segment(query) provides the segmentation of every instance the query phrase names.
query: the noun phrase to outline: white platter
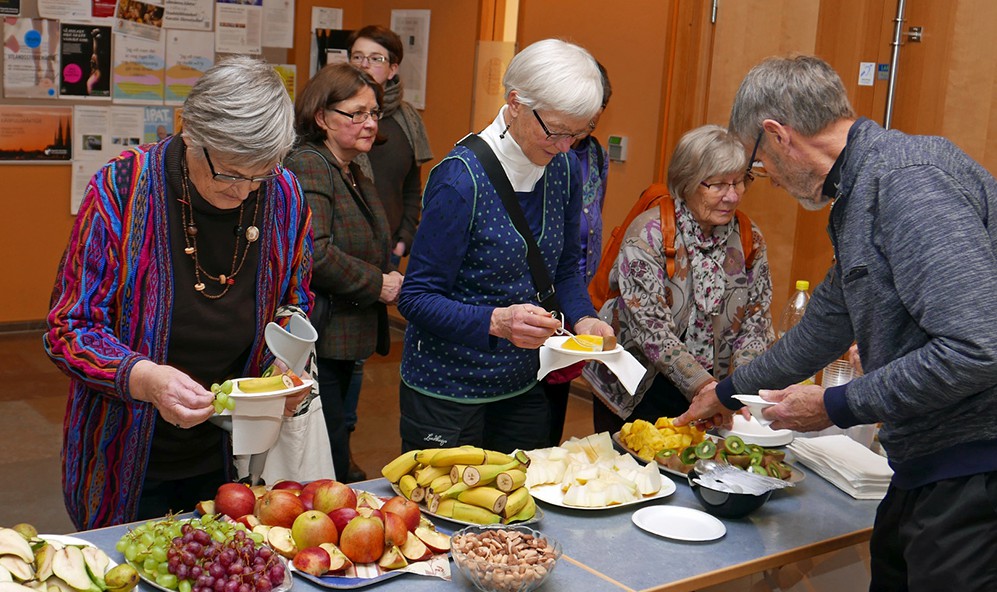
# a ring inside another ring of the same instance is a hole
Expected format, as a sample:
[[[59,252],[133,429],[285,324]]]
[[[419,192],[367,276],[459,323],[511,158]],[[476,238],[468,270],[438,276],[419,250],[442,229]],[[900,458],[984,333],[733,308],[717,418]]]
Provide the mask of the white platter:
[[[563,348],[563,343],[573,337],[567,336],[552,336],[545,341],[544,346],[560,353],[576,356],[584,358],[609,356],[623,351],[623,347],[618,344],[613,350],[607,351],[582,351]]]
[[[614,509],[643,503],[667,497],[673,494],[676,490],[676,486],[673,480],[666,478],[662,478],[662,486],[658,493],[649,496],[619,504],[607,506],[591,507],[572,506],[564,503],[564,495],[559,484],[553,484],[529,487],[530,494],[537,500],[556,506],[569,509],[594,511]]]
[[[684,507],[658,505],[639,509],[632,516],[633,523],[642,529],[656,535],[676,540],[700,542],[715,540],[725,536],[726,528],[720,520],[704,512]]]

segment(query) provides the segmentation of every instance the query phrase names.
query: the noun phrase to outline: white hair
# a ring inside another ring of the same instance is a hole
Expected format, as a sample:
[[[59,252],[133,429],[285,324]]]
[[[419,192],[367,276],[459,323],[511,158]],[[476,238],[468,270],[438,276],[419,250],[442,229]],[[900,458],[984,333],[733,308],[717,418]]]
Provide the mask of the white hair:
[[[575,117],[587,119],[594,117],[603,104],[602,77],[595,60],[583,47],[557,39],[546,39],[531,44],[512,58],[503,78],[507,100],[511,92],[516,90],[519,102],[530,109],[549,110]]]

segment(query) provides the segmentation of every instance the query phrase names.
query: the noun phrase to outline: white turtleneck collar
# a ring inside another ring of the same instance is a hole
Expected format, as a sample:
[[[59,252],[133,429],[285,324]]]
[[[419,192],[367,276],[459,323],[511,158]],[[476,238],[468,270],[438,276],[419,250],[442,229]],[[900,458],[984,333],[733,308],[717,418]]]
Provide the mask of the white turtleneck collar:
[[[494,121],[478,135],[492,148],[510,181],[515,192],[529,192],[533,190],[537,182],[543,175],[545,167],[536,165],[529,160],[519,145],[506,130],[505,115],[508,105],[503,105]],[[500,138],[504,131],[504,138]]]

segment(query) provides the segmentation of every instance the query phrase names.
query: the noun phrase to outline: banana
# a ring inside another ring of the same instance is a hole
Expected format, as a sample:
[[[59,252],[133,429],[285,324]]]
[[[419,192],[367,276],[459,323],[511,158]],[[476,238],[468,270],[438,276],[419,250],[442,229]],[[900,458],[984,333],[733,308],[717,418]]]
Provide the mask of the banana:
[[[416,451],[409,451],[400,455],[383,467],[381,471],[382,475],[391,483],[398,483],[403,476],[412,472],[418,465],[416,458]]]
[[[508,494],[507,502],[502,512],[503,518],[510,519],[526,507],[532,498],[526,487],[520,487]]]
[[[506,506],[508,496],[504,493],[492,487],[484,486],[480,487],[469,488],[457,494],[458,501],[470,504],[484,508],[496,514],[501,514]]]
[[[477,524],[490,524],[502,522],[500,516],[483,508],[458,501],[454,501],[452,512],[452,518]]]
[[[451,467],[449,475],[452,483],[460,483],[462,480],[462,476],[464,471],[469,465],[456,464]]]
[[[425,497],[425,489],[418,485],[414,477],[409,474],[404,474],[398,482],[399,489],[404,497],[417,503],[422,501]]]
[[[427,466],[416,470],[415,469],[414,475],[419,486],[425,487],[429,486],[438,478],[445,475],[449,478],[450,474],[450,467],[435,467]]]
[[[245,378],[238,381],[236,386],[242,393],[257,393],[281,390],[288,388],[292,388],[294,384],[291,378],[285,374],[281,374],[276,376],[253,378]]]
[[[438,452],[429,460],[429,465],[437,467],[450,467],[456,464],[473,465],[485,464],[486,454],[485,450],[477,447],[459,447],[457,448],[442,449]]]
[[[454,485],[450,478],[449,474],[445,474],[436,478],[429,484],[428,488],[436,493],[441,494],[449,489]]]
[[[416,451],[416,458],[418,462],[422,465],[428,466],[432,457],[436,455],[439,452],[445,449],[437,448],[430,449],[425,449]]]
[[[504,453],[487,450],[485,452],[486,458],[485,462],[478,464],[501,465],[505,465],[517,460],[514,458]]]
[[[450,498],[456,498],[462,493],[466,491],[469,487],[464,483],[460,483],[456,484],[453,484],[447,489],[439,492],[441,498],[445,499]]]
[[[526,480],[526,472],[520,469],[513,468],[498,474],[495,479],[495,485],[498,490],[509,493],[523,486]]]
[[[437,499],[436,509],[432,513],[445,517],[452,517],[456,500],[452,499]]]
[[[521,466],[518,461],[514,460],[506,464],[489,464],[473,466],[468,466],[463,471],[461,477],[464,482],[473,487],[487,485],[491,484],[499,474],[505,471],[516,468]],[[450,476],[453,477],[453,471]]]
[[[508,524],[510,523],[524,521],[532,519],[536,513],[536,505],[532,496],[527,496],[527,501],[525,506],[516,514],[504,520],[504,523]]]

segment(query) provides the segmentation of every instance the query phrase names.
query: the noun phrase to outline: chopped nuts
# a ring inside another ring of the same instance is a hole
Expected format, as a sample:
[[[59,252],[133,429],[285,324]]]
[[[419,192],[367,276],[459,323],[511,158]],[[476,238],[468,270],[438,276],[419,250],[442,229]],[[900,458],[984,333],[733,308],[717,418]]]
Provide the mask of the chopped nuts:
[[[490,589],[500,591],[518,591],[526,584],[543,580],[556,560],[555,550],[546,539],[515,530],[497,529],[488,529],[480,533],[467,533],[454,536],[452,540],[453,549],[466,557],[462,566],[470,572],[470,576],[480,584]]]

